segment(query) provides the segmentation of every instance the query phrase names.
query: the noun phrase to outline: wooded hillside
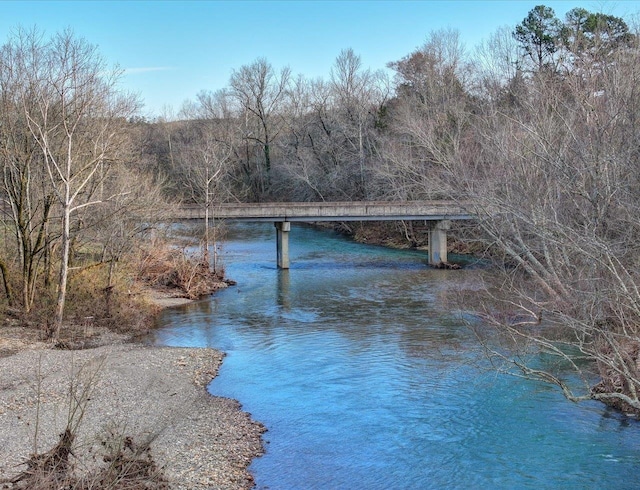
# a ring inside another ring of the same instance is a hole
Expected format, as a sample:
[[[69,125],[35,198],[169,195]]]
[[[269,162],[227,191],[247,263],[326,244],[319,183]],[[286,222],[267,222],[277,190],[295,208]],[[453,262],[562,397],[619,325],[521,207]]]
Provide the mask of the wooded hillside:
[[[51,311],[55,330],[62,328],[67,291],[82,258],[109,266],[105,288],[112,288],[113,265],[135,249],[133,240],[159,218],[160,201],[180,200],[206,205],[214,201],[305,201],[458,199],[474,203],[476,240],[502,272],[500,293],[484,299],[482,316],[505,336],[478,332],[499,368],[559,385],[572,400],[594,398],[630,411],[640,412],[640,285],[638,280],[640,179],[640,52],[637,33],[622,19],[576,7],[560,20],[549,7],[537,6],[517,26],[499,31],[481,45],[465,50],[456,31],[448,29],[429,33],[423,45],[388,66],[395,75],[366,68],[352,49],[342,50],[326,79],[309,80],[286,69],[278,71],[264,58],[234,70],[225,89],[203,92],[185,104],[177,118],[146,121],[137,117],[138,100],[118,90],[119,70],[110,70],[94,46],[66,31],[47,39],[37,32],[17,31],[0,50],[0,149],[4,230],[0,259],[5,307],[26,315],[35,308]],[[562,362],[533,368],[528,361],[541,350]],[[579,382],[566,383],[567,368],[577,376]]]

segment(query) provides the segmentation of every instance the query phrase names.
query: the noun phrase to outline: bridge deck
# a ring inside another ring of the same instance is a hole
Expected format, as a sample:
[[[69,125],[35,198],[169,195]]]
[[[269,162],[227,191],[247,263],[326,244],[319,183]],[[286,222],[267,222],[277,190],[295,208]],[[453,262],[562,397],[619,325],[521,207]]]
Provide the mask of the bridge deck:
[[[471,215],[458,203],[450,201],[388,202],[374,201],[367,202],[295,202],[238,204],[232,203],[216,204],[210,208],[209,214],[214,219],[230,219],[246,221],[300,221],[372,221],[395,220],[427,220],[431,221],[472,219]],[[173,217],[177,219],[204,219],[205,213],[203,206],[191,205],[183,205],[173,210]]]

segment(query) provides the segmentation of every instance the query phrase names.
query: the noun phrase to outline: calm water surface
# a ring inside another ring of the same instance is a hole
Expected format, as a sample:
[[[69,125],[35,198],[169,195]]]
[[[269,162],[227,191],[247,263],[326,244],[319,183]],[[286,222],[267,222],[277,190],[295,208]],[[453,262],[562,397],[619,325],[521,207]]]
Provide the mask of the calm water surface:
[[[279,272],[275,265],[275,231],[272,224],[233,224],[221,251],[227,274],[239,284],[201,302],[164,312],[153,342],[175,346],[209,346],[228,352],[220,374],[208,388],[212,394],[235,398],[269,429],[264,438],[267,453],[251,465],[259,489],[386,489],[475,488],[640,488],[640,424],[592,403],[573,405],[548,386],[493,374],[485,369],[472,335],[448,302],[461,289],[477,287],[480,270],[444,271],[428,269],[424,253],[358,245],[329,232],[293,225],[291,235],[291,270]]]

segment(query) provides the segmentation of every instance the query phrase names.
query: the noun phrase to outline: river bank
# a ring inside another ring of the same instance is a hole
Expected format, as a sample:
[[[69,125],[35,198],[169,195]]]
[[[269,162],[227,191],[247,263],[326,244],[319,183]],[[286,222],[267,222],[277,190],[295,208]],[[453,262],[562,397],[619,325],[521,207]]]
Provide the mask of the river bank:
[[[250,468],[261,488],[310,488],[362,488],[373,490],[416,488],[450,488],[454,481],[471,488],[632,488],[640,467],[640,425],[595,402],[569,403],[554,387],[499,374],[487,359],[466,314],[474,308],[473,295],[489,283],[488,271],[473,267],[451,272],[426,267],[421,253],[362,245],[329,231],[297,225],[291,235],[291,270],[284,272],[275,268],[272,223],[235,223],[227,229],[222,256],[228,276],[238,280],[238,286],[219,293],[210,301],[165,311],[150,339],[156,345],[217,347],[230,353],[211,388],[214,393],[241,401],[246,409],[270,428],[264,435],[266,454],[254,460]]]
[[[89,389],[74,443],[71,462],[76,475],[100,475],[100,469],[113,464],[104,461],[109,448],[115,445],[126,446],[131,441],[137,447],[150,446],[144,457],[162,470],[162,478],[171,489],[202,489],[206,488],[243,489],[253,487],[253,479],[247,469],[252,459],[263,454],[261,436],[265,427],[251,419],[235,400],[211,396],[205,388],[216,375],[224,357],[222,352],[206,348],[149,347],[129,342],[128,336],[107,331],[93,331],[85,350],[60,350],[52,348],[52,344],[38,340],[37,334],[25,328],[5,326],[0,332],[0,488],[31,488],[9,483],[28,468],[26,462],[33,452],[44,453],[55,447],[66,427],[73,404],[70,394],[74,388]],[[184,301],[165,293],[158,293],[152,300],[162,308]],[[75,399],[82,398],[76,390]]]

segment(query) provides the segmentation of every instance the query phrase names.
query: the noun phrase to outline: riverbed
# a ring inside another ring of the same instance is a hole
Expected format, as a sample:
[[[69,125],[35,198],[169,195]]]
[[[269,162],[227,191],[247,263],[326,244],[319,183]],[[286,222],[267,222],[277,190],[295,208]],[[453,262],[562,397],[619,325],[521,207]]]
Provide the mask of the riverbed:
[[[210,393],[239,400],[245,410],[269,429],[263,437],[266,454],[251,465],[258,489],[539,488],[637,488],[637,476],[640,472],[640,424],[595,402],[576,405],[566,401],[558,391],[545,385],[500,375],[489,370],[465,319],[464,305],[457,304],[458,292],[479,287],[482,269],[471,266],[458,271],[429,269],[425,252],[401,251],[354,243],[330,231],[294,225],[290,234],[291,270],[277,270],[275,260],[275,231],[272,224],[230,224],[219,253],[228,274],[238,284],[201,302],[165,311],[152,341],[159,345],[215,347],[228,353],[218,376],[209,387]]]

